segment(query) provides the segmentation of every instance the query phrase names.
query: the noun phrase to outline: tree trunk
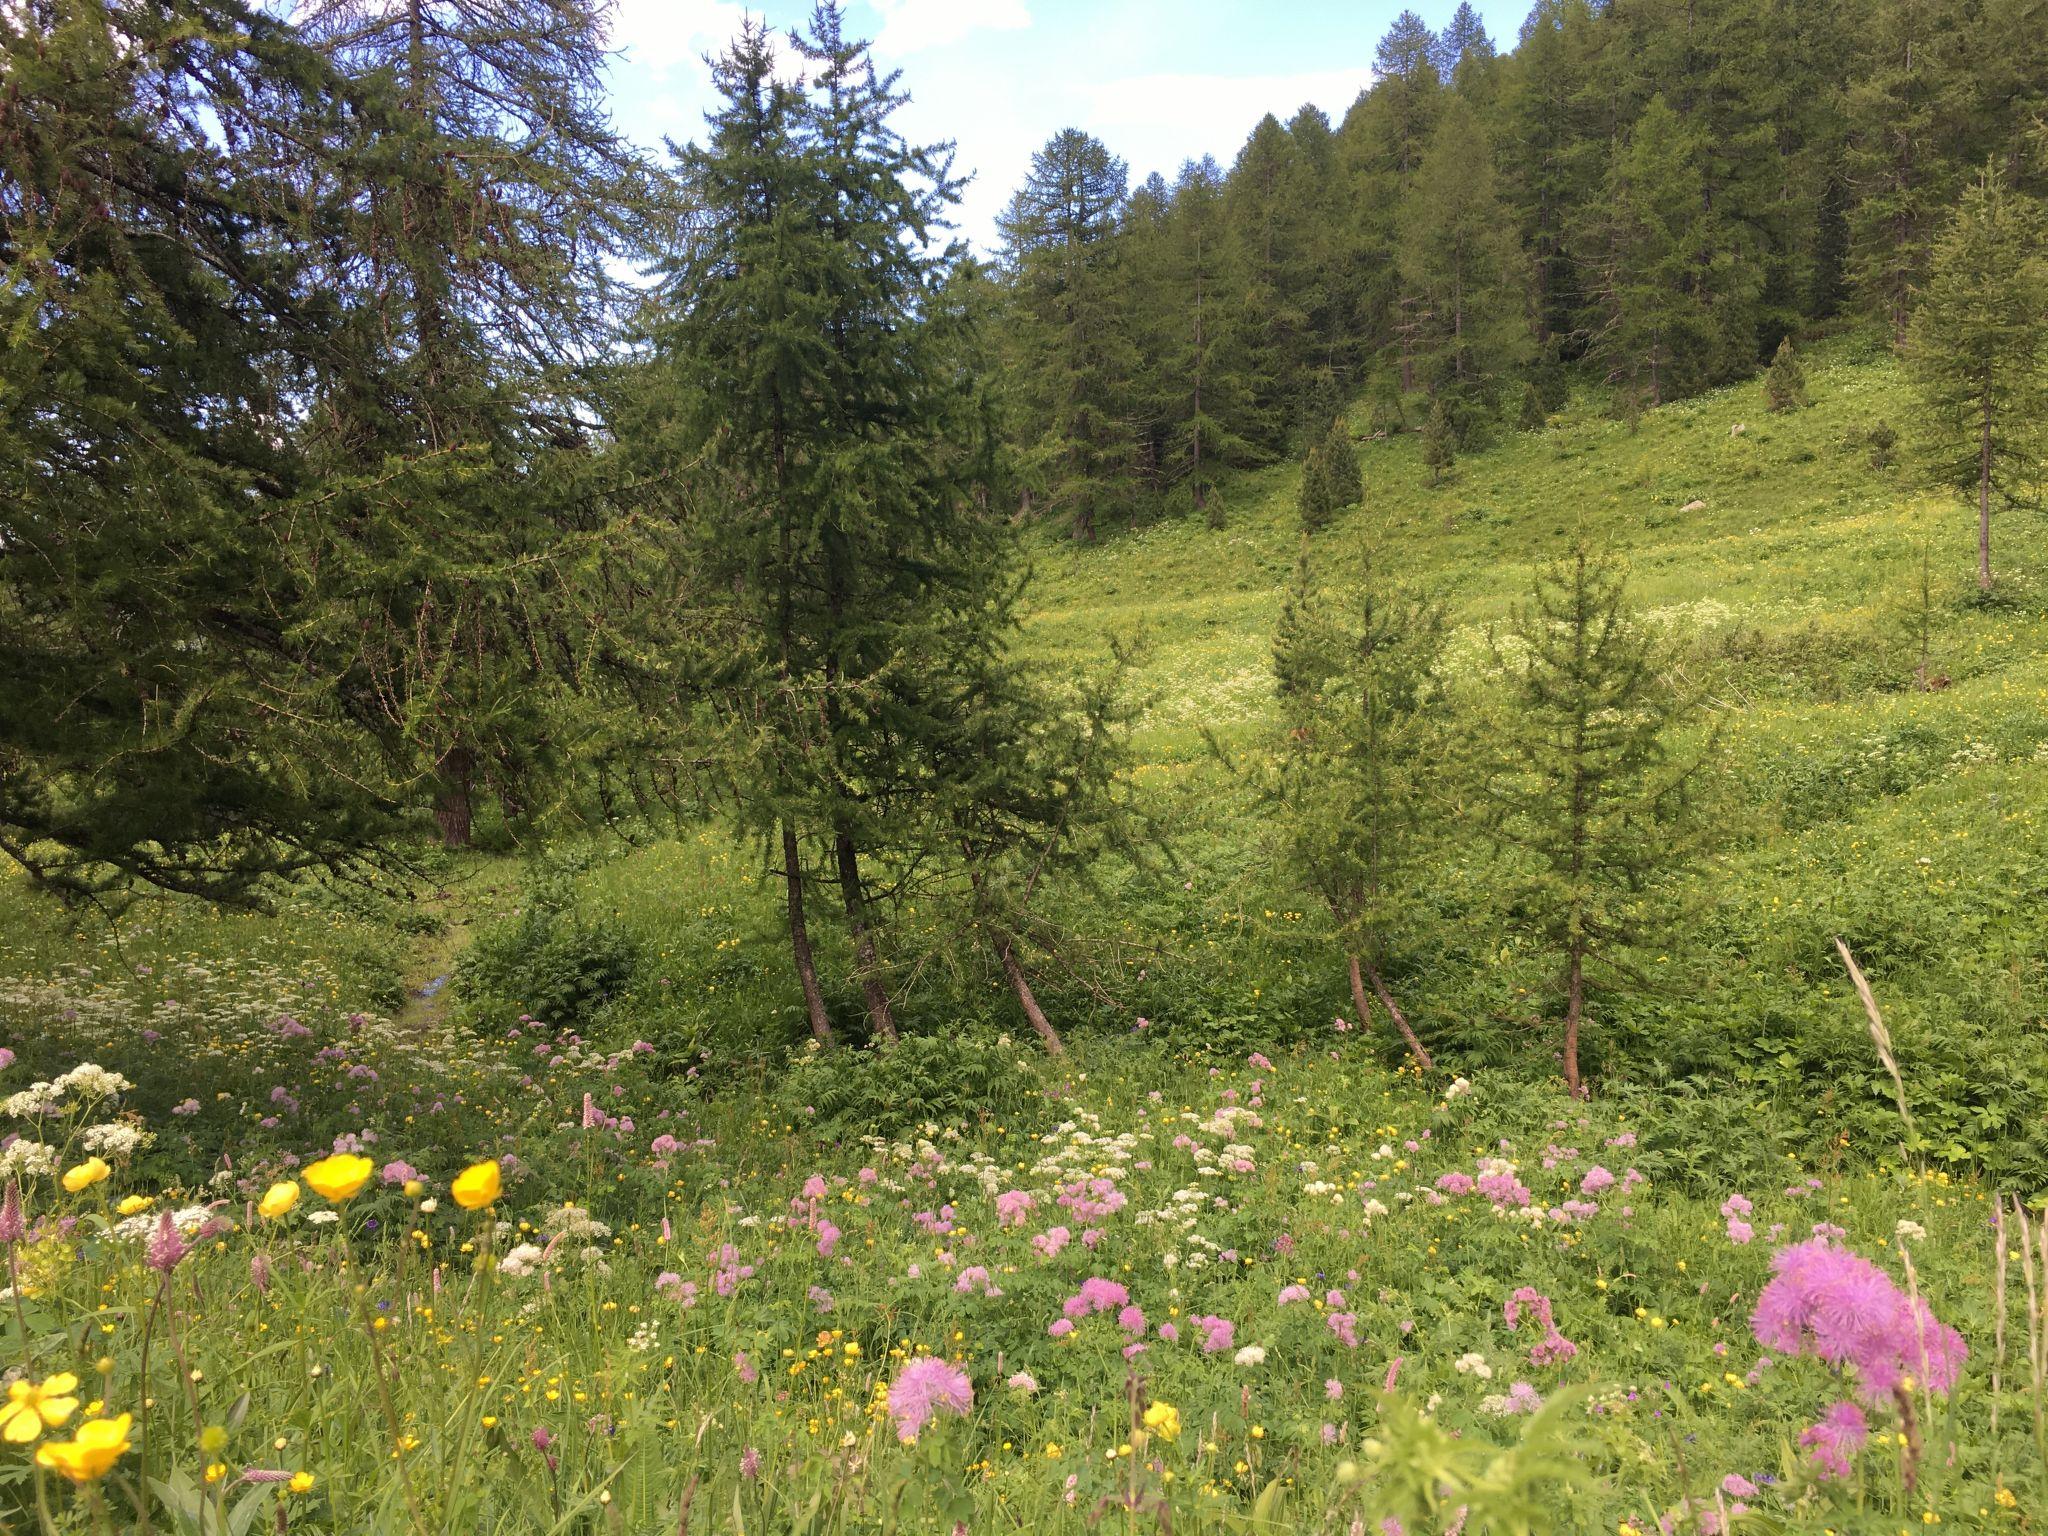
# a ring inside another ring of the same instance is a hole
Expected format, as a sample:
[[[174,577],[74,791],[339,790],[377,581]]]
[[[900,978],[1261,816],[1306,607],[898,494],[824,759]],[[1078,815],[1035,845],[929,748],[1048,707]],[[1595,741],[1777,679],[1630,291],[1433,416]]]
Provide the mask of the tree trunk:
[[[838,873],[850,930],[854,940],[857,967],[870,1021],[876,1038],[893,1044],[898,1037],[889,1000],[881,979],[878,954],[868,925],[859,872],[857,851],[850,832],[841,827],[835,839]]]
[[[1583,954],[1574,944],[1568,961],[1568,1005],[1565,1023],[1563,1062],[1568,1091],[1573,1098],[1587,1098],[1580,1074],[1578,1049],[1584,997]]]
[[[1369,973],[1373,990],[1402,1036],[1420,1068],[1426,1071],[1433,1068],[1433,1060],[1396,1003],[1378,970],[1375,966]]]
[[[1355,953],[1347,956],[1351,990],[1358,1015],[1358,1026],[1361,1033],[1369,1032],[1371,1007],[1362,972],[1360,959]]]
[[[789,931],[794,960],[803,993],[811,1033],[820,1043],[831,1044],[831,1027],[822,996],[807,928],[799,845],[793,824],[785,820],[781,829]]]
[[[457,747],[444,754],[438,765],[433,811],[444,848],[461,849],[470,847],[472,830],[472,758],[467,749]]]
[[[1988,592],[1993,588],[1990,529],[1991,503],[1992,427],[1988,405],[1982,420],[1980,432],[1980,452],[1978,544],[1978,577],[1980,590]]]
[[[996,942],[1000,962],[1026,1017],[1050,1054],[1064,1057],[1065,1048],[1057,1031],[1040,1007],[1025,972],[1015,956],[1013,940],[1006,934],[997,933]]]

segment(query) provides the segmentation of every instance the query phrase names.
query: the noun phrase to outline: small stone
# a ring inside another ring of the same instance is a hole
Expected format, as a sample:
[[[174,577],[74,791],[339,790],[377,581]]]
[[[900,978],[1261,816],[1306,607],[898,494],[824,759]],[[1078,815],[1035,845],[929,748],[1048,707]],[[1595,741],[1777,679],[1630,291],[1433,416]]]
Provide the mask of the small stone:
[[[1680,511],[1684,513],[1692,513],[1706,510],[1708,503],[1702,499],[1694,499],[1685,504]]]

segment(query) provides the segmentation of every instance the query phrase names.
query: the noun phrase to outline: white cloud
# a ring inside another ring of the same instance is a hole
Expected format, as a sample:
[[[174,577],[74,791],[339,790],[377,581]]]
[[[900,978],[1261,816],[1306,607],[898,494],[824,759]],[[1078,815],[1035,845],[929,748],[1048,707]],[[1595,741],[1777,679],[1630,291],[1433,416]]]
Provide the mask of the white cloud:
[[[1268,111],[1285,123],[1302,103],[1316,103],[1337,125],[1357,95],[1371,84],[1371,69],[1362,63],[1354,67],[1287,74],[1229,75],[1206,73],[1164,73],[1126,77],[1084,86],[1088,126],[1110,140],[1116,128],[1170,125],[1176,133],[1209,140],[1217,131],[1235,135],[1232,151]]]
[[[883,23],[873,42],[877,53],[899,58],[927,49],[954,44],[978,31],[1016,31],[1032,25],[1026,0],[871,0]]]
[[[610,31],[610,45],[623,51],[629,63],[659,74],[681,65],[694,74],[702,74],[702,56],[719,51],[739,33],[749,10],[735,0],[618,0]]]

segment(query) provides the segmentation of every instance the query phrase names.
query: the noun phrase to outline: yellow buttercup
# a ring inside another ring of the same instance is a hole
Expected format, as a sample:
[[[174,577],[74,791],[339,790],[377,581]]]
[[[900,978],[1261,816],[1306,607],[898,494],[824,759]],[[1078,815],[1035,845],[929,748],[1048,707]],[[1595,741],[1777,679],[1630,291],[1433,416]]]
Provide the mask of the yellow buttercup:
[[[302,1170],[303,1181],[324,1199],[332,1203],[339,1203],[352,1198],[362,1190],[372,1176],[373,1164],[368,1157],[350,1154],[335,1154],[311,1164]]]
[[[496,1201],[502,1193],[502,1180],[499,1164],[495,1161],[485,1161],[470,1166],[455,1178],[451,1186],[451,1193],[458,1205],[467,1210],[479,1209]]]
[[[80,1426],[76,1438],[67,1442],[47,1442],[38,1448],[37,1461],[39,1465],[76,1483],[94,1482],[107,1474],[130,1445],[128,1435],[133,1416],[124,1413],[115,1418],[89,1421]]]

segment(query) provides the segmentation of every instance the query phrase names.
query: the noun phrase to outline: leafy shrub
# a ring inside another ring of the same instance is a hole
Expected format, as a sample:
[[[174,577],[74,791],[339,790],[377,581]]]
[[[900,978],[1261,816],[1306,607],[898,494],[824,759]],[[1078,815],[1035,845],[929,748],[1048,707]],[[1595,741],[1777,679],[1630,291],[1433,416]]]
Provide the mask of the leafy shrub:
[[[520,916],[482,932],[458,964],[455,981],[471,1015],[511,1011],[527,1014],[561,1028],[586,1027],[598,1008],[626,990],[640,967],[641,946],[624,928],[608,920],[590,920],[553,906],[529,906]]]
[[[808,1047],[797,1053],[780,1088],[780,1099],[789,1117],[810,1122],[821,1134],[897,1133],[929,1121],[945,1124],[968,1120],[1015,1119],[1039,1093],[1039,1060],[1032,1046],[1007,1036],[975,1030],[947,1036],[906,1036],[893,1045],[850,1051]]]

